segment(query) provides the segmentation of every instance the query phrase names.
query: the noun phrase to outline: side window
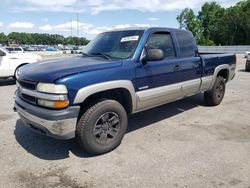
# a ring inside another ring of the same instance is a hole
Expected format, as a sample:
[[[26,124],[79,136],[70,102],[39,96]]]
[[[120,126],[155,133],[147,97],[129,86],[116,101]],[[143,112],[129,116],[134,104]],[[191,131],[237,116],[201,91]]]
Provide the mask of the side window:
[[[21,48],[14,48],[14,51],[22,51]]]
[[[176,32],[176,36],[178,44],[179,44],[180,52],[180,56],[183,57],[194,57],[195,55],[196,46],[193,36],[188,33],[189,32],[183,31],[185,32]]]
[[[0,50],[0,57],[3,56],[7,55],[4,53],[6,52],[4,52]]]
[[[9,51],[12,52],[13,50],[13,48],[5,48]]]
[[[164,53],[166,58],[170,59],[171,58],[175,58],[176,56],[175,50],[172,39],[170,33],[155,33],[151,34],[146,45],[146,48],[149,49],[159,49],[163,50]]]

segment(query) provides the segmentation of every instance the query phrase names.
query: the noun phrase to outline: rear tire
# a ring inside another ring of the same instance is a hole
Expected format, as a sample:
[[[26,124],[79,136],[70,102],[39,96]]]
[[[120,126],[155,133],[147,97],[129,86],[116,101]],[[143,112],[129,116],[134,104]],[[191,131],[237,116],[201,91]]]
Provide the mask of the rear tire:
[[[125,110],[121,104],[116,101],[104,99],[91,106],[83,113],[78,122],[76,130],[76,138],[78,142],[83,149],[89,153],[97,155],[106,153],[116,148],[121,142],[126,132],[127,126],[127,115]]]
[[[204,101],[206,105],[211,106],[215,106],[219,105],[222,101],[224,97],[226,85],[225,83],[225,79],[223,77],[219,76],[216,79],[212,89],[208,91],[204,92]]]

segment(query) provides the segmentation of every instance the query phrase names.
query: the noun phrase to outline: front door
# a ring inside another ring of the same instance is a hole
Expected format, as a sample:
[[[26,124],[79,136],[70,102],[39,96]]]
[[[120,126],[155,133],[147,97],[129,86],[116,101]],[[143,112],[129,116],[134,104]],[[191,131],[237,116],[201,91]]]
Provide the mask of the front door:
[[[136,80],[137,86],[136,88],[138,101],[137,106],[137,110],[139,110],[158,105],[165,103],[172,100],[177,97],[181,90],[181,79],[180,74],[181,70],[181,66],[176,58],[176,53],[172,38],[170,33],[166,32],[157,32],[150,35],[144,49],[162,49],[165,55],[164,59],[160,61],[147,61],[145,65],[141,62],[136,65]]]

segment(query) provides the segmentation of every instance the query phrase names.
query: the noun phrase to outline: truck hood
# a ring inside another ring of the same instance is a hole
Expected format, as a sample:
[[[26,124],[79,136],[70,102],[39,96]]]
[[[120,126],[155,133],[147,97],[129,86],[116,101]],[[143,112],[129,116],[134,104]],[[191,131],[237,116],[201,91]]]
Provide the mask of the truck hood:
[[[111,68],[121,66],[122,64],[121,60],[115,60],[117,61],[110,60],[106,60],[102,58],[96,57],[85,57],[79,56],[77,57],[60,59],[41,62],[40,63],[30,64],[25,66],[21,68],[20,69],[18,73],[19,75],[19,79],[23,80],[39,82],[52,83],[56,80],[63,77],[74,74],[81,73],[87,71],[91,71],[101,69]]]

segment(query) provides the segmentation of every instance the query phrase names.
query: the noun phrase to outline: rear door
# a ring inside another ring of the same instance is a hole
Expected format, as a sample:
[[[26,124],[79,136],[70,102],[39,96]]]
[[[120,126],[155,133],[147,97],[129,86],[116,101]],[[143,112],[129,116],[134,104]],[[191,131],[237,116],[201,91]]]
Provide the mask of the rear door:
[[[176,52],[172,37],[169,32],[154,32],[156,33],[151,33],[146,43],[145,48],[148,49],[161,49],[164,51],[165,57],[162,61],[147,61],[145,65],[141,63],[143,62],[137,63],[136,68],[137,95],[139,100],[138,101],[138,110],[145,108],[150,107],[164,103],[168,101],[172,100],[177,97],[181,90],[181,84],[180,86],[181,79],[179,74],[180,72],[180,67],[179,62],[176,57]]]
[[[201,58],[199,56],[198,57],[196,44],[193,36],[190,32],[186,31],[179,31],[175,32],[175,35],[178,47],[178,60],[181,67],[181,73],[180,80],[182,84],[182,96],[193,94],[199,91],[200,86],[201,82],[202,68]]]

